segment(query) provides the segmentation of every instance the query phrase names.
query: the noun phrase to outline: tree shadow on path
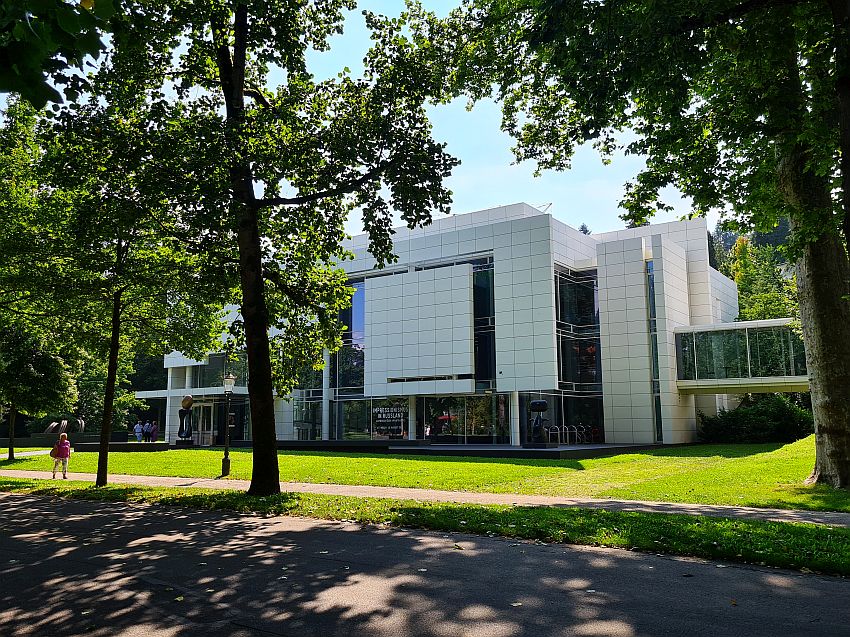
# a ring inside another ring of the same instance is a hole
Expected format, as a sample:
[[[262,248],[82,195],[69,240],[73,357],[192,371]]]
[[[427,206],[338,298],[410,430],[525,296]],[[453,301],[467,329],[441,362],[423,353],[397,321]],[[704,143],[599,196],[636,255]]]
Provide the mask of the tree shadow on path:
[[[325,637],[348,635],[534,637],[548,635],[592,635],[709,634],[740,635],[807,634],[815,620],[820,634],[839,634],[850,620],[847,604],[831,604],[827,615],[815,603],[831,594],[848,598],[850,585],[843,581],[752,569],[716,569],[713,565],[613,551],[527,543],[443,533],[428,533],[295,518],[272,518],[164,507],[86,502],[4,494],[0,522],[0,624],[8,635],[167,635],[177,637],[204,635],[291,635]]]

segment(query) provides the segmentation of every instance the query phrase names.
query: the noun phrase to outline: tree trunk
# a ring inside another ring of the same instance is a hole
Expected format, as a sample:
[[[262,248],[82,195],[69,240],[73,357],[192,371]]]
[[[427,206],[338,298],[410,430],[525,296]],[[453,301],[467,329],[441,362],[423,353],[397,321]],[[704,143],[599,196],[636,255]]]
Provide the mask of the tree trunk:
[[[9,419],[9,445],[8,460],[15,460],[14,452],[15,444],[15,423],[17,414],[17,410],[15,406],[11,404],[10,408]]]
[[[799,302],[810,382],[816,437],[816,463],[808,483],[820,482],[843,488],[850,486],[850,311],[847,257],[842,243],[835,234],[829,234],[806,246],[797,266]]]
[[[110,344],[109,351],[107,375],[105,389],[103,415],[99,447],[96,486],[106,486],[108,478],[108,463],[109,445],[111,437],[119,351],[120,345],[121,299],[122,295],[121,291],[115,291],[113,295]]]
[[[850,264],[833,216],[830,193],[826,179],[808,170],[805,151],[797,143],[781,162],[779,182],[786,200],[793,211],[791,215],[792,231],[798,232],[802,225],[797,216],[805,216],[806,230],[816,228],[819,234],[816,238],[805,238],[796,266],[800,314],[809,376],[816,437],[816,465],[806,483],[823,483],[842,488],[850,486]]]
[[[799,123],[804,120],[806,104],[798,63],[799,54],[789,9],[784,9],[784,30],[776,40],[778,46],[785,46],[786,66],[777,83],[786,97],[781,103],[774,104],[770,119],[785,130],[777,139],[779,190],[789,211],[793,237],[799,244],[796,267],[800,314],[809,376],[816,437],[816,464],[806,483],[823,483],[838,487],[850,487],[850,277],[850,263],[840,235],[843,218],[836,219],[828,177],[815,174],[810,161],[811,153],[799,131]]]
[[[251,483],[247,493],[260,496],[280,493],[280,482],[274,416],[274,402],[268,334],[268,317],[262,272],[262,253],[256,209],[246,208],[243,213],[238,234],[242,296],[241,314],[244,322],[248,367],[248,388],[253,434],[253,462]]]
[[[248,390],[253,432],[253,458],[252,477],[248,494],[260,496],[280,493],[279,473],[274,416],[274,399],[268,336],[269,324],[263,277],[261,240],[250,166],[243,159],[241,135],[244,122],[244,88],[247,40],[249,24],[246,5],[237,5],[234,14],[232,55],[227,39],[216,39],[217,64],[226,113],[226,127],[233,135],[236,160],[230,165],[229,174],[233,195],[232,212],[239,217],[238,241],[242,298],[241,312],[244,325],[248,368]],[[213,24],[213,32],[220,38],[224,30],[221,25]]]

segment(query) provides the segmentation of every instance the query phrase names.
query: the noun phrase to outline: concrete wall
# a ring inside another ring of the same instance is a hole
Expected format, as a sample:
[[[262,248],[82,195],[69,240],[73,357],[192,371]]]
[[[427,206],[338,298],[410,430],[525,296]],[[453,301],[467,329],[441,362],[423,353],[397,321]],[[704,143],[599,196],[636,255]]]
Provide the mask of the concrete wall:
[[[651,443],[655,440],[652,398],[646,274],[645,267],[646,246],[643,236],[606,242],[599,245],[597,257],[598,264],[603,393],[606,441],[616,443]]]
[[[659,362],[659,381],[663,439],[664,443],[681,443],[693,441],[696,426],[693,396],[680,395],[677,388],[677,370],[674,328],[688,324],[689,314],[688,272],[686,254],[683,248],[663,235],[651,236],[651,244],[654,270],[657,335]]]

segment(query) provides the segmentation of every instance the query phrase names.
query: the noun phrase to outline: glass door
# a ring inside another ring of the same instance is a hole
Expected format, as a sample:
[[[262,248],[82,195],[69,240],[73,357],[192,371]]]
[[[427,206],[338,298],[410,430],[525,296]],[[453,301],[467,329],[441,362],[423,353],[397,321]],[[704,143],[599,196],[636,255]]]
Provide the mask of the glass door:
[[[203,446],[210,446],[214,443],[213,410],[213,404],[196,404],[192,408],[193,439],[196,445]]]

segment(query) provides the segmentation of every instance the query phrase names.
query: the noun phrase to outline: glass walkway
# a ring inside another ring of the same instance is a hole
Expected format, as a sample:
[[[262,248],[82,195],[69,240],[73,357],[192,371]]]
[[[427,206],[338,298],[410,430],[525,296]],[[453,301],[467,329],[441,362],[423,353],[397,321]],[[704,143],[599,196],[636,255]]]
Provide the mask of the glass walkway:
[[[802,339],[791,327],[792,318],[698,326],[684,326],[675,330],[679,391],[685,393],[706,394],[808,391],[809,385]]]

